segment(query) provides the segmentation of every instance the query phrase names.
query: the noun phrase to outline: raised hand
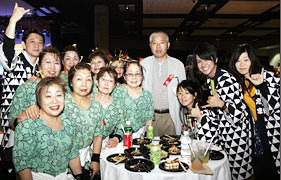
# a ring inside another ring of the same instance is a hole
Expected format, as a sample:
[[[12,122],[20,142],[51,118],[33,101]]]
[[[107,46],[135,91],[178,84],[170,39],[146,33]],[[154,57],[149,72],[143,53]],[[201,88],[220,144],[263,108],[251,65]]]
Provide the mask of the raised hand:
[[[202,116],[200,110],[199,105],[198,107],[198,103],[196,103],[195,108],[192,108],[190,114],[189,113],[188,117],[193,117],[197,118],[197,119],[199,122],[200,124]]]
[[[216,90],[214,96],[209,96],[208,98],[208,102],[207,100],[208,104],[203,106],[202,107],[202,108],[213,107],[217,107],[221,108],[224,104],[224,100],[223,102],[218,95],[217,91]]]
[[[29,10],[31,9],[27,9],[27,10],[22,7],[18,7],[18,5],[16,2],[15,4],[12,16],[11,15],[10,22],[12,22],[17,23],[23,16],[25,14],[31,11]]]
[[[253,74],[247,77],[245,77],[253,83],[253,84],[257,86],[258,85],[262,84],[264,80],[264,68],[262,68],[262,72],[261,73]]]

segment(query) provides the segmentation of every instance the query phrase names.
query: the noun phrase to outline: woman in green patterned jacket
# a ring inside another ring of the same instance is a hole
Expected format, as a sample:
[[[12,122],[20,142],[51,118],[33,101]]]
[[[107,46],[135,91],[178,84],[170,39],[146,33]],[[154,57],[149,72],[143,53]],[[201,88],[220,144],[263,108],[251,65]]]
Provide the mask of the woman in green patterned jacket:
[[[49,77],[51,78],[45,78],[39,82],[36,88],[36,96],[40,109],[40,116],[37,120],[27,119],[18,125],[15,131],[15,142],[13,150],[13,159],[16,170],[19,174],[22,180],[31,179],[39,179],[46,180],[55,178],[65,180],[72,179],[65,173],[69,165],[76,179],[82,174],[79,158],[79,154],[75,139],[75,126],[73,121],[71,121],[65,113],[61,114],[63,110],[64,106],[65,83],[62,79],[57,77],[55,78]]]
[[[98,106],[94,102],[94,95],[91,93],[93,85],[93,78],[90,65],[83,62],[81,62],[71,68],[68,73],[69,85],[71,92],[70,94],[66,94],[65,103],[65,113],[68,114],[69,118],[72,119],[76,126],[76,135],[77,145],[80,153],[80,157],[81,165],[83,168],[83,175],[87,179],[93,178],[95,174],[99,173],[99,155],[101,150],[102,138],[103,127],[102,123],[98,118],[98,114],[97,110]]]

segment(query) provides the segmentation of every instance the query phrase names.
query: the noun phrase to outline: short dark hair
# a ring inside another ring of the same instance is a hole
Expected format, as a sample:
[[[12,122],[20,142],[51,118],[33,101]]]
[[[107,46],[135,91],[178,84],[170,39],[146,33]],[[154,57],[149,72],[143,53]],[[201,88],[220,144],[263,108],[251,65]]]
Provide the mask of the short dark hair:
[[[87,62],[91,63],[92,59],[96,57],[100,57],[104,60],[105,64],[109,64],[109,61],[107,56],[106,53],[102,52],[104,51],[98,50],[96,50],[90,54],[88,58]]]
[[[193,55],[193,59],[194,67],[198,69],[197,63],[196,56],[198,56],[202,59],[207,60],[211,60],[215,62],[216,64],[217,54],[215,46],[207,42],[204,42],[204,43],[198,46],[194,49]]]
[[[106,73],[108,73],[114,80],[116,85],[117,81],[117,73],[114,68],[110,66],[105,66],[107,67],[102,67],[98,73],[97,76],[97,80],[98,80]]]
[[[72,81],[74,76],[77,71],[77,70],[86,69],[90,71],[92,80],[93,80],[93,74],[91,70],[91,65],[90,67],[89,63],[83,62],[79,62],[79,63],[71,67],[71,68],[68,73],[68,76],[69,86],[72,92],[73,92],[73,87],[71,85]]]
[[[61,58],[63,62],[64,57],[66,53],[66,52],[71,51],[72,51],[76,52],[80,60],[79,50],[74,46],[72,45],[69,45],[65,46],[62,52],[62,57]]]
[[[62,88],[64,95],[66,91],[65,88],[66,83],[62,78],[58,77],[47,77],[45,78],[44,78],[37,84],[36,89],[36,96],[37,104],[40,108],[41,106],[41,99],[42,101],[41,97],[44,89],[51,86],[51,85],[55,85],[53,84],[60,86]]]
[[[60,57],[60,52],[56,47],[50,46],[46,48],[39,54],[39,65],[41,65],[43,59],[46,54],[50,53],[56,55],[59,59]]]
[[[29,35],[33,33],[37,34],[41,36],[43,40],[43,45],[45,42],[45,37],[41,32],[41,31],[36,30],[38,29],[30,29],[25,31],[24,31],[22,39],[22,40],[25,44],[27,39],[28,39]]]

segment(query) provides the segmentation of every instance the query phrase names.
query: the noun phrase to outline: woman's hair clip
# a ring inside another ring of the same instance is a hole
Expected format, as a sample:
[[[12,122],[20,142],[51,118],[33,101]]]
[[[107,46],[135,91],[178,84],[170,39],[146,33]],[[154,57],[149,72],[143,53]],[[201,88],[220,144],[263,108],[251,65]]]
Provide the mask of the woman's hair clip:
[[[92,52],[92,53],[100,49],[97,47],[96,48],[91,50]]]
[[[40,70],[38,71],[41,77],[44,78],[45,78],[45,76],[42,71],[43,70]]]

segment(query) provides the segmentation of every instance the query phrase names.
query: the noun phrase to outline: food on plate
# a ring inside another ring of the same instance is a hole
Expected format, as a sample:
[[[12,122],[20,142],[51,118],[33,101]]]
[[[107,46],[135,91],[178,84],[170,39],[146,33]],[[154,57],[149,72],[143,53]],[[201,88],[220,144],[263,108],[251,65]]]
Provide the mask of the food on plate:
[[[167,169],[171,170],[172,169],[179,169],[179,162],[177,160],[174,160],[170,161],[166,161],[164,164],[164,168]]]
[[[127,158],[125,155],[118,155],[110,158],[116,162],[119,161],[121,161]]]
[[[177,139],[177,138],[170,136],[165,136],[165,135],[161,137],[161,139],[166,141],[170,143],[172,143],[176,141]]]
[[[141,137],[142,138],[138,138],[137,141],[138,144],[148,144],[150,141],[148,139]]]
[[[168,156],[168,152],[164,151],[165,150],[161,150],[161,159],[167,158]]]
[[[137,148],[129,153],[132,155],[141,155],[142,153],[141,154],[140,149]]]
[[[172,147],[168,149],[168,152],[171,154],[179,154],[180,153],[180,149],[174,145],[172,145]]]
[[[135,169],[137,165],[138,164],[134,164],[130,166],[131,169]]]

